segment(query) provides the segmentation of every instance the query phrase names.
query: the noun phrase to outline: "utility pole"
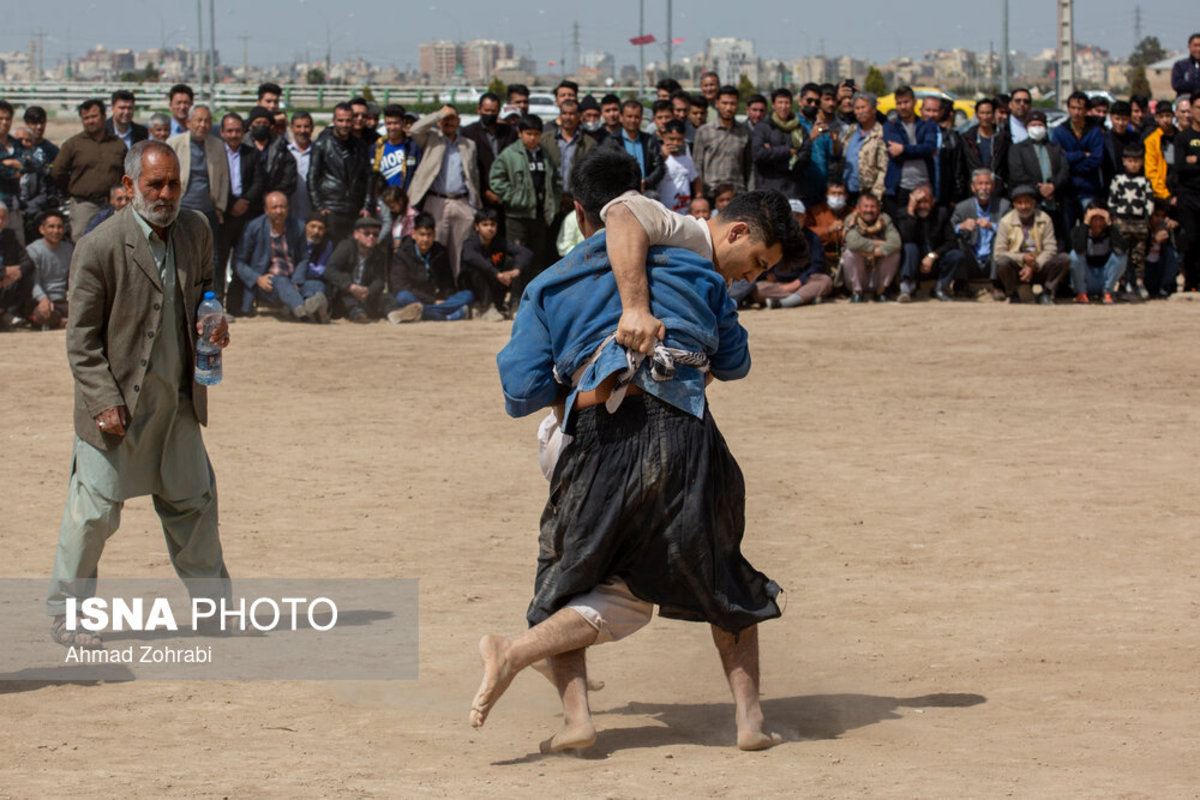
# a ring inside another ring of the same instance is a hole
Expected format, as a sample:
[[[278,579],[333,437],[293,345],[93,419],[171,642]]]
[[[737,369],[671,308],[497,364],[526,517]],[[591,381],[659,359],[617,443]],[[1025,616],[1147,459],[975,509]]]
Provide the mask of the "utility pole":
[[[210,101],[215,107],[216,99],[216,66],[215,27],[215,0],[209,0],[209,97]]]
[[[1142,25],[1141,4],[1135,5],[1134,22],[1134,48],[1135,50],[1142,40]]]
[[[578,20],[573,23],[573,74],[578,74],[580,68],[581,58],[581,52]]]
[[[1066,108],[1066,99],[1075,89],[1073,22],[1073,0],[1058,0],[1058,72],[1057,77],[1056,100],[1060,107]]]
[[[1009,59],[1009,0],[1002,0],[1002,50],[1001,65],[1002,71],[1000,87],[1001,85],[1001,93],[1008,95],[1009,91],[1010,64]]]
[[[645,45],[639,45],[639,100],[645,93],[645,62],[644,55]],[[644,26],[644,0],[639,0],[639,38],[645,35]]]
[[[196,52],[198,61],[196,63],[196,78],[197,82],[202,83],[204,79],[205,48],[204,48],[203,25],[203,0],[197,0],[197,32],[198,40]]]
[[[243,57],[242,70],[242,76],[244,80],[248,74],[248,42],[251,37],[248,35],[239,35],[238,37],[242,42]]]
[[[673,7],[672,0],[667,0],[666,48],[666,77],[670,78],[672,70],[673,42],[673,34],[672,30],[673,26]]]

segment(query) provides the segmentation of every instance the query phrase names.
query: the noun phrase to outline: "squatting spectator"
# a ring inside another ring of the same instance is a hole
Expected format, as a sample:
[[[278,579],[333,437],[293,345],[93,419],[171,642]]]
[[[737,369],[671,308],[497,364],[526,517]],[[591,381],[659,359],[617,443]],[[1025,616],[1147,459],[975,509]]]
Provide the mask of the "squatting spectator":
[[[390,302],[397,308],[386,315],[390,323],[414,322],[419,320],[434,321],[456,321],[470,318],[473,295],[471,291],[457,288],[445,248],[436,239],[434,219],[427,213],[416,218],[412,235],[404,239],[397,249],[391,267],[390,284],[395,294]]]
[[[1018,185],[1012,192],[1013,210],[1003,217],[998,225],[994,256],[998,275],[1010,303],[1023,302],[1019,291],[1022,285],[1043,284],[1040,300],[1043,305],[1053,305],[1055,291],[1068,270],[1069,260],[1067,255],[1059,252],[1053,221],[1047,213],[1037,207],[1040,191],[1029,185]]]
[[[388,253],[379,244],[380,222],[372,217],[361,217],[354,222],[352,236],[337,245],[324,272],[324,280],[328,291],[333,294],[332,301],[335,315],[343,316],[353,323],[368,323],[383,316],[385,301],[384,293],[388,276]]]
[[[963,270],[958,277],[966,281],[986,279],[992,283],[994,300],[1002,300],[1006,295],[997,287],[998,275],[995,268],[994,255],[998,222],[1012,209],[1010,203],[997,191],[993,173],[988,168],[980,168],[973,171],[971,184],[973,197],[962,201],[955,207],[950,223],[958,237],[960,251],[964,254]]]
[[[70,242],[64,241],[66,226],[62,213],[54,209],[43,214],[38,230],[42,237],[29,245],[26,251],[35,268],[32,290],[33,308],[29,315],[29,321],[36,327],[57,329],[66,327],[68,312],[68,282],[73,246]]]
[[[899,268],[901,256],[901,241],[898,231],[888,214],[884,213],[880,201],[868,192],[859,196],[855,212],[846,219],[845,247],[842,257],[842,274],[845,285],[851,292],[851,303],[863,303],[865,292],[872,292],[877,302],[889,301],[886,292]]]
[[[906,211],[896,222],[902,245],[899,302],[911,302],[922,277],[933,277],[937,279],[930,295],[942,302],[952,300],[952,282],[957,274],[963,255],[957,248],[957,239],[950,225],[949,212],[942,206],[936,205],[933,190],[928,186],[918,186],[911,193]]]
[[[331,318],[322,280],[307,278],[305,230],[300,220],[290,215],[286,193],[274,191],[267,194],[264,200],[265,212],[247,225],[234,254],[235,276],[245,287],[240,313],[249,314],[255,301],[269,305],[282,305],[290,310],[294,318],[301,321],[327,322]]]

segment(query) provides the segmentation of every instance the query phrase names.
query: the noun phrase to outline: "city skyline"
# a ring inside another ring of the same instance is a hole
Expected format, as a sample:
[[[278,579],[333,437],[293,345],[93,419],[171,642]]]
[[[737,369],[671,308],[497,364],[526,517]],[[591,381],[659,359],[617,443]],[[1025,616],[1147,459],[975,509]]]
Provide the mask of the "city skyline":
[[[517,54],[533,58],[540,71],[557,71],[563,58],[573,63],[572,25],[579,21],[579,52],[602,50],[613,54],[618,65],[638,63],[639,51],[627,41],[638,34],[638,2],[621,3],[622,14],[613,13],[615,5],[576,8],[566,15],[532,0],[511,0],[498,15],[494,5],[468,0],[453,7],[438,0],[403,11],[404,33],[398,37],[378,21],[395,11],[395,4],[374,0],[359,0],[350,14],[332,17],[313,0],[282,0],[239,6],[216,0],[216,44],[223,64],[241,65],[245,36],[250,66],[258,68],[296,61],[323,61],[328,49],[336,62],[357,58],[406,71],[419,69],[419,44],[436,40],[497,39],[514,43]],[[797,18],[795,6],[781,0],[759,0],[752,21],[734,4],[699,0],[685,7],[676,3],[672,37],[685,40],[673,49],[676,63],[704,49],[707,38],[727,35],[754,40],[758,57],[791,59],[822,54],[847,56],[883,63],[899,56],[919,57],[925,51],[963,47],[977,52],[1000,51],[1000,4],[928,17],[907,12],[893,1],[863,0],[854,7],[854,20],[873,20],[867,25],[847,26],[838,6],[809,7],[806,19]],[[0,51],[23,51],[40,31],[44,36],[44,63],[48,69],[68,57],[77,58],[101,43],[108,48],[198,47],[196,6],[190,3],[164,4],[138,0],[63,0],[55,5],[23,8],[21,21],[0,31]],[[1120,59],[1133,48],[1135,3],[1095,0],[1076,6],[1075,41],[1104,48]],[[1038,0],[1010,0],[1010,48],[1036,52],[1055,45],[1055,6]],[[1184,49],[1187,35],[1200,24],[1182,0],[1160,0],[1140,7],[1142,34],[1157,36],[1168,50]],[[646,62],[663,61],[666,35],[665,0],[646,1],[646,30],[660,41],[643,49]],[[204,3],[205,48],[208,42],[208,2]],[[121,23],[128,17],[143,21],[135,28]],[[981,22],[970,30],[965,20]],[[71,26],[62,26],[63,18],[74,20]],[[1174,41],[1165,31],[1178,32]]]

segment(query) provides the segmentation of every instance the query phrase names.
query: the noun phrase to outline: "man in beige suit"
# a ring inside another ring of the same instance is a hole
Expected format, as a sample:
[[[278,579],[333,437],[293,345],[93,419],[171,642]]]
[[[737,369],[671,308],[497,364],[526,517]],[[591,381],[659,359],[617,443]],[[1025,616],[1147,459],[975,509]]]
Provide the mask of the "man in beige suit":
[[[229,171],[223,141],[211,133],[212,115],[208,106],[196,105],[191,108],[188,120],[189,131],[170,137],[167,143],[177,153],[180,169],[181,187],[180,208],[201,212],[207,218],[215,240],[219,224],[223,219],[229,192]],[[223,291],[214,290],[219,298],[223,296]]]
[[[475,142],[458,134],[459,116],[454,106],[447,105],[437,111],[422,117],[413,125],[410,135],[424,151],[409,190],[410,203],[415,206],[424,202],[422,209],[434,217],[436,224],[436,239],[447,249],[453,274],[457,281],[462,245],[473,231],[475,209],[480,207],[480,185]]]
[[[93,633],[67,629],[64,614],[67,598],[85,598],[94,593],[98,564],[106,540],[116,531],[125,499],[150,494],[160,518],[173,566],[194,596],[223,597],[228,595],[228,580],[218,535],[216,482],[199,430],[207,420],[206,388],[194,383],[196,311],[204,292],[212,289],[212,233],[201,214],[180,208],[180,165],[173,148],[150,139],[134,145],[127,154],[123,181],[133,203],[77,243],[71,266],[67,353],[75,384],[75,438],[72,469],[47,604],[54,639],[65,646],[100,647],[102,642]],[[209,339],[222,348],[229,343],[228,325],[220,324]]]

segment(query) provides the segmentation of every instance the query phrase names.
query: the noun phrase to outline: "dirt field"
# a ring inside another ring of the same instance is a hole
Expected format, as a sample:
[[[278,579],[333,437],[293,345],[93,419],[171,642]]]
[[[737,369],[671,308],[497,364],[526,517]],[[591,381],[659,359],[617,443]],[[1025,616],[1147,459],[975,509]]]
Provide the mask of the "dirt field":
[[[493,363],[508,326],[483,323],[307,327],[262,318],[237,322],[205,436],[221,490],[223,542],[234,577],[413,577],[421,579],[421,678],[411,682],[140,681],[95,685],[0,682],[0,797],[469,797],[1195,797],[1200,785],[1197,676],[1200,612],[1193,475],[1200,446],[1200,373],[1192,340],[1200,336],[1200,305],[1183,301],[1101,309],[984,304],[838,305],[747,314],[755,365],[748,379],[711,389],[713,411],[747,476],[747,556],[789,591],[785,615],[762,628],[764,709],[785,743],[762,754],[735,751],[732,705],[706,628],[658,619],[630,641],[593,650],[590,671],[608,686],[592,696],[600,740],[582,756],[538,756],[536,743],[558,727],[557,700],[547,681],[532,673],[519,677],[482,730],[470,729],[466,716],[480,675],[474,643],[484,631],[520,631],[532,584],[537,519],[546,493],[532,447],[537,420],[505,417]],[[0,335],[4,408],[0,547],[4,578],[48,575],[64,496],[71,441],[71,386],[62,333]],[[131,502],[102,562],[106,576],[170,576],[164,544],[148,498]]]

